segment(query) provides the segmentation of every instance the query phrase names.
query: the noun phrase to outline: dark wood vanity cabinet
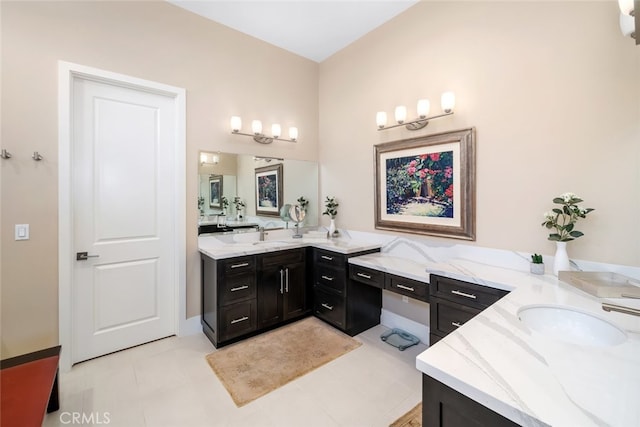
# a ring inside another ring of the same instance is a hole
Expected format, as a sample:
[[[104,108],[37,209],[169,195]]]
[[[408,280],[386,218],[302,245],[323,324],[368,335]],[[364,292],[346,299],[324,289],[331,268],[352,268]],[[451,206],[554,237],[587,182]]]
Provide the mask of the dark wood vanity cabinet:
[[[314,294],[313,311],[316,316],[352,336],[379,324],[382,304],[382,296],[380,288],[349,279],[348,257],[363,255],[379,251],[373,250],[346,255],[322,249],[314,248],[312,253],[313,267],[313,290]]]
[[[253,332],[257,329],[257,289],[256,276],[257,272],[255,256],[248,256],[219,260],[214,260],[207,256],[201,255],[201,302],[203,331],[216,347],[225,342]]]
[[[305,249],[301,248],[265,254],[258,256],[258,293],[257,297],[258,305],[258,330],[295,318],[308,314],[310,310],[310,293],[307,289],[307,283],[305,269]]]
[[[423,404],[422,427],[517,427],[517,424],[466,396],[454,390],[429,376],[423,374]]]
[[[508,291],[497,289],[436,275],[431,274],[429,287],[430,299],[430,345],[434,344],[451,332],[461,326],[476,315],[506,295]]]

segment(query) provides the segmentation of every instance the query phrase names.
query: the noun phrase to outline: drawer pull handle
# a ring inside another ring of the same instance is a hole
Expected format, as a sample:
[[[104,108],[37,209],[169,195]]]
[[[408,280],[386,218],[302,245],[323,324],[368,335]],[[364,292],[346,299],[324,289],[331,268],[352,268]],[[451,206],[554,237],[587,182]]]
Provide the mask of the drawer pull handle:
[[[334,279],[334,278],[329,276],[323,275],[322,274],[321,278],[328,281],[333,281]]]
[[[231,288],[231,292],[234,292],[246,289],[250,288],[249,287],[248,285],[243,285],[245,286],[234,287],[236,288]]]
[[[247,262],[243,263],[230,265],[232,269],[237,268],[249,266],[249,263]]]
[[[232,324],[234,324],[245,321],[249,319],[249,317],[245,316],[242,317],[238,319],[235,319],[230,322]]]
[[[456,290],[451,290],[451,293],[457,295],[462,296],[467,298],[476,299],[476,295],[466,293]]]
[[[328,256],[324,255],[322,255],[321,258],[326,260],[331,261],[333,260],[333,257]]]
[[[415,292],[414,288],[412,287],[405,286],[400,284],[398,284],[397,287],[401,289],[407,290],[413,292]]]
[[[366,279],[370,279],[373,278],[369,275],[362,273],[358,272],[356,275],[360,277],[362,277]]]
[[[462,326],[462,324],[458,322],[451,322],[452,325],[458,328],[458,327]]]
[[[329,305],[325,303],[322,303],[321,306],[329,310],[333,310],[334,307]]]

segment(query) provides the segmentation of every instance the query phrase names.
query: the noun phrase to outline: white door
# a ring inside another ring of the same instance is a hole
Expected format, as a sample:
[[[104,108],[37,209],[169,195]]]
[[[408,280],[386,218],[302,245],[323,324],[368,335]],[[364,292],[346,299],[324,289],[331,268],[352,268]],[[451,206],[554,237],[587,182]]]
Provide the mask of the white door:
[[[76,77],[71,84],[71,205],[73,220],[73,253],[78,255],[73,267],[71,289],[72,313],[72,363],[88,359],[175,334],[176,256],[175,208],[174,153],[176,141],[177,113],[173,97],[111,82]]]

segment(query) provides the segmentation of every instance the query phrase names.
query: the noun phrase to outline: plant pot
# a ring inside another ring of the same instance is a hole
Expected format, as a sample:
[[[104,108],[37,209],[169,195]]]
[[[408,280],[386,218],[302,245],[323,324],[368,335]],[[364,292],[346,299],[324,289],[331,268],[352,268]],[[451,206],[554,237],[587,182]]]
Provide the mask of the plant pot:
[[[542,263],[530,263],[530,272],[533,274],[541,275],[545,274],[545,265]]]
[[[554,257],[554,261],[553,272],[557,276],[559,271],[571,271],[570,261],[568,255],[566,247],[567,242],[556,242],[556,252]]]
[[[330,223],[328,231],[329,237],[332,237],[336,230],[335,221],[333,218],[330,221]]]

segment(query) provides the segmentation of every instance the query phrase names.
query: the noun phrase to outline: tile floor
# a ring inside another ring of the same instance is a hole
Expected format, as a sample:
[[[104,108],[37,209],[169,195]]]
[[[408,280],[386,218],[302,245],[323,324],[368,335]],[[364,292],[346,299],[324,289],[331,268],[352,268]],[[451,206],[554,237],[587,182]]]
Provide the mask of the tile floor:
[[[100,425],[132,427],[147,426],[197,427],[202,426],[257,427],[331,427],[335,426],[356,427],[386,427],[421,401],[421,373],[415,369],[415,357],[427,347],[421,343],[402,352],[380,340],[379,336],[388,329],[379,325],[353,338],[364,343],[359,348],[240,408],[236,407],[226,390],[205,361],[205,356],[215,349],[203,334],[184,337],[172,337],[75,365],[69,372],[60,374],[61,409],[47,416],[43,426]]]

